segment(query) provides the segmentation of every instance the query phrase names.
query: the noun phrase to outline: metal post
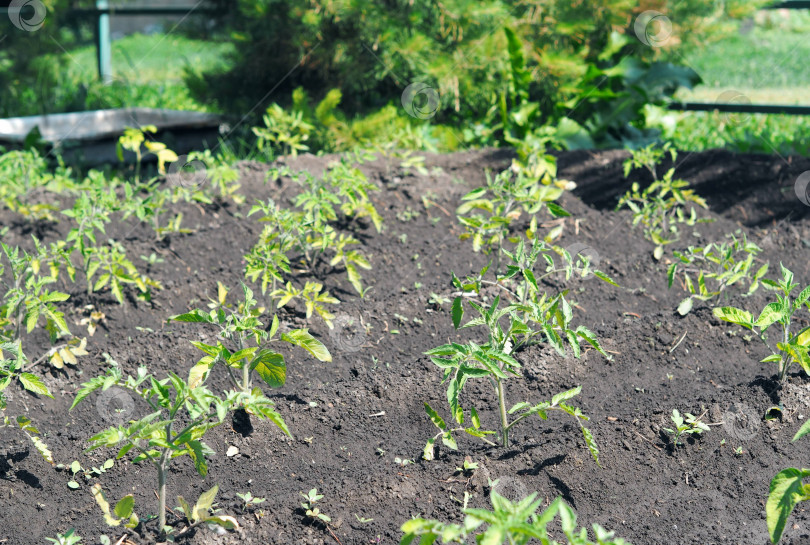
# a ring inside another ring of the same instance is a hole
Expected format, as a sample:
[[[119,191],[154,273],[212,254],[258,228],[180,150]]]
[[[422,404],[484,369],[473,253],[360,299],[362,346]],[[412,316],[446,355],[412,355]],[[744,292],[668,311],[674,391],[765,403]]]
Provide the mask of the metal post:
[[[111,57],[111,44],[109,14],[99,14],[96,34],[97,40],[97,50],[98,72],[100,80],[104,83],[110,83],[113,81]],[[108,0],[96,0],[96,7],[100,10],[104,10],[109,9]]]

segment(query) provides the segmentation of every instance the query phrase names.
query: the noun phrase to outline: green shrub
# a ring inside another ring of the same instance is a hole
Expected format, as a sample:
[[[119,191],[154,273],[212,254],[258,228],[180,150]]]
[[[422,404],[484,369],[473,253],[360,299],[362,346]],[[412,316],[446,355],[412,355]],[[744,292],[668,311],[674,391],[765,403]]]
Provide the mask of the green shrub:
[[[756,5],[736,0],[720,8],[695,0],[658,2],[648,7],[663,12],[672,21],[673,36],[664,47],[649,47],[638,41],[632,25],[642,10],[629,0],[590,0],[574,3],[563,0],[508,1],[504,0],[451,0],[439,3],[426,0],[395,0],[387,3],[247,0],[225,11],[224,24],[236,45],[230,68],[204,73],[189,71],[186,79],[197,99],[214,101],[226,111],[260,113],[272,102],[305,110],[301,98],[325,99],[311,117],[327,128],[327,142],[341,141],[347,119],[376,112],[393,103],[402,118],[413,120],[400,105],[405,89],[417,82],[438,95],[439,105],[427,112],[432,126],[451,127],[456,131],[434,130],[432,137],[443,137],[446,148],[462,142],[479,145],[511,144],[510,139],[525,139],[538,125],[555,127],[541,136],[560,146],[575,147],[596,143],[614,144],[645,137],[646,116],[654,114],[645,105],[660,102],[680,85],[691,85],[698,79],[692,70],[668,63],[670,50],[683,43],[699,43],[723,30],[728,16],[741,17]],[[330,149],[311,134],[310,150]],[[423,106],[427,92],[411,97]],[[379,136],[384,137],[389,127],[380,127]]]

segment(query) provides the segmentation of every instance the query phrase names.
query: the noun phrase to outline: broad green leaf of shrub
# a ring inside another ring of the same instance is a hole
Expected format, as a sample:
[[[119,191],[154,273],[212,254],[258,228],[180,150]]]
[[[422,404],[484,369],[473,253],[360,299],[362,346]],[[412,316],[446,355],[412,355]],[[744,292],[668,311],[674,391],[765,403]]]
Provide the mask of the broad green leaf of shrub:
[[[771,481],[769,494],[766,506],[766,517],[768,529],[772,543],[777,543],[781,537],[788,518],[798,503],[810,499],[810,485],[803,484],[802,480],[810,475],[810,469],[789,468],[779,472]]]

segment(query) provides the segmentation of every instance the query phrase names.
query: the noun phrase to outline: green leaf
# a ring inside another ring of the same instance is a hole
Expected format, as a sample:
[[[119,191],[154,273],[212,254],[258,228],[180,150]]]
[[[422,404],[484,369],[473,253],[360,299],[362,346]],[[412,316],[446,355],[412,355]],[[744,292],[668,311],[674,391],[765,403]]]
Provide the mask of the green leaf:
[[[471,410],[471,420],[475,429],[479,429],[481,426],[479,415],[474,407],[472,407]]]
[[[668,283],[668,288],[671,288],[677,268],[677,263],[673,263],[668,269],[667,273]]]
[[[601,467],[598,456],[599,452],[597,445],[593,436],[591,432],[587,427],[581,426],[582,432],[587,445],[589,450],[597,465]]]
[[[756,321],[754,325],[758,327],[764,331],[766,329],[775,322],[779,320],[784,316],[785,310],[780,303],[772,302],[765,307]]]
[[[768,530],[772,543],[777,543],[782,535],[788,518],[798,503],[807,499],[802,482],[803,479],[810,475],[810,470],[804,469],[789,468],[779,472],[772,480],[766,505],[766,518]]]
[[[279,354],[267,349],[262,349],[250,363],[250,370],[255,369],[260,376],[270,387],[277,388],[283,386],[286,381],[286,366],[283,355]]]
[[[462,297],[459,296],[454,298],[452,306],[452,318],[453,324],[455,329],[458,329],[462,318],[464,313]]]
[[[597,270],[594,270],[593,273],[596,277],[616,287],[620,287],[618,283],[616,282],[610,277],[601,271]]]
[[[442,443],[448,448],[452,450],[459,450],[455,439],[452,435],[450,431],[446,431],[446,432],[442,434]]]
[[[29,310],[25,317],[26,325],[26,329],[28,333],[31,333],[36,326],[39,318],[39,307],[34,307]]]
[[[810,432],[810,417],[800,428],[794,436],[792,441],[795,441],[806,435]]]
[[[237,521],[234,517],[226,515],[218,515],[216,516],[208,516],[205,518],[205,522],[210,524],[211,523],[216,524],[227,530],[234,530],[240,527]]]
[[[526,408],[531,407],[531,404],[527,402],[519,402],[512,406],[507,412],[509,415],[513,414],[517,411],[522,410]]]
[[[120,500],[116,505],[114,509],[115,515],[122,519],[130,518],[132,514],[134,507],[134,499],[133,495],[127,495]]]
[[[22,384],[25,389],[39,395],[44,395],[53,399],[53,396],[40,378],[33,374],[29,373],[21,373],[19,377]]]
[[[545,202],[547,207],[552,216],[556,218],[565,217],[569,217],[571,214],[564,209],[559,205],[553,202]]]
[[[797,309],[806,302],[810,299],[810,286],[807,286],[799,295],[795,301],[792,308]]]
[[[432,461],[435,457],[435,438],[430,438],[427,442],[425,447],[423,451],[423,459],[427,461]]]
[[[59,292],[46,292],[41,298],[40,296],[40,301],[44,303],[51,302],[61,302],[66,300],[70,297],[68,294]]]
[[[564,392],[559,393],[553,396],[551,404],[555,406],[559,405],[561,402],[566,401],[578,395],[581,391],[581,385],[574,388]]]
[[[188,452],[194,463],[195,468],[200,476],[205,477],[208,472],[208,468],[205,455],[205,451],[207,448],[204,444],[196,440],[192,440],[187,443]]]
[[[748,329],[753,329],[753,316],[749,312],[733,307],[715,307],[713,311],[714,316],[722,320],[742,326]]]
[[[681,301],[677,309],[678,313],[682,316],[684,316],[689,313],[692,309],[693,305],[693,301],[692,297],[687,297]]]
[[[461,389],[461,378],[457,377],[449,382],[448,386],[447,395],[448,402],[452,416],[460,425],[463,421],[463,412],[459,404],[459,397]]]
[[[178,496],[178,502],[180,506],[188,521],[191,521],[193,515],[192,514],[190,507],[186,501],[183,496]]]
[[[191,311],[191,312],[170,317],[168,321],[177,321],[182,322],[197,323],[201,322],[210,323],[212,322],[210,315],[198,309]]]
[[[105,377],[96,377],[87,382],[83,383],[76,396],[69,410],[72,410],[76,406],[90,394],[95,391],[103,387],[105,383]]]
[[[281,335],[281,339],[292,344],[302,347],[313,355],[318,360],[324,362],[331,362],[332,358],[327,348],[319,341],[309,333],[307,329],[297,329]]]
[[[189,372],[188,384],[189,388],[193,389],[198,387],[204,380],[207,374],[210,369],[210,365],[204,362],[200,362],[192,367]],[[211,359],[209,358],[203,358],[206,359]]]
[[[442,418],[436,411],[431,408],[427,402],[424,403],[425,410],[428,415],[436,426],[443,431],[447,431],[447,426],[445,422]]]

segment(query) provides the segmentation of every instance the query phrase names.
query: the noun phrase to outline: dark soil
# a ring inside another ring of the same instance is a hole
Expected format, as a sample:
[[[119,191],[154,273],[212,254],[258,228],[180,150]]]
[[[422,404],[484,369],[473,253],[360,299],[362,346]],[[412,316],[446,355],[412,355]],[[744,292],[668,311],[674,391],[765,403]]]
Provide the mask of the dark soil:
[[[373,264],[364,281],[374,288],[361,300],[339,271],[326,276],[326,285],[341,301],[338,314],[371,326],[370,332],[337,326],[332,332],[317,318],[308,325],[333,353],[333,363],[320,363],[298,351],[290,351],[287,386],[269,392],[295,437],[291,440],[270,424],[255,419],[214,429],[205,439],[215,452],[207,478],[200,480],[187,457],[177,462],[170,476],[170,506],[178,494],[190,500],[217,483],[219,507],[238,518],[242,530],[220,535],[201,527],[185,540],[192,543],[337,543],[325,528],[305,521],[298,493],[315,487],[325,495],[322,510],[332,517],[331,528],[343,544],[399,543],[401,523],[416,515],[458,522],[465,491],[471,494],[470,505],[487,507],[488,479],[500,479],[497,490],[513,500],[534,490],[549,501],[560,495],[576,509],[582,526],[597,523],[636,544],[767,544],[764,505],[771,479],[781,468],[808,466],[810,441],[789,442],[810,411],[807,375],[795,373],[781,392],[774,381],[774,367],[759,363],[766,350],[700,305],[685,318],[674,312],[683,290],[666,288],[666,263],[653,260],[653,246],[629,226],[629,212],[613,212],[617,197],[630,185],[621,174],[624,152],[572,152],[559,155],[560,176],[577,182],[578,188],[560,202],[570,213],[560,245],[584,244],[598,253],[598,267],[618,281],[620,289],[592,279],[567,284],[576,303],[575,320],[593,329],[614,357],[610,362],[591,350],[580,359],[561,358],[545,346],[519,352],[526,379],[507,383],[509,400],[541,401],[560,391],[582,384],[577,403],[590,418],[603,468],[595,466],[574,423],[559,417],[526,421],[514,430],[511,449],[491,448],[470,437],[461,437],[457,453],[440,448],[435,462],[419,459],[426,440],[436,432],[422,408],[425,401],[448,415],[440,371],[422,353],[451,339],[481,339],[475,328],[454,332],[447,303],[442,309],[428,304],[431,292],[451,297],[450,270],[461,276],[476,271],[485,261],[458,237],[460,229],[453,212],[463,194],[484,180],[485,169],[506,169],[512,157],[506,152],[493,150],[427,157],[428,176],[379,160],[361,167],[383,189],[372,196],[386,219],[382,235],[365,225],[358,234]],[[213,330],[165,321],[170,316],[204,304],[215,295],[217,280],[235,288],[243,278],[243,256],[257,239],[262,225],[233,203],[220,206],[178,206],[193,234],[175,236],[156,246],[151,229],[131,222],[110,226],[109,235],[123,242],[134,262],[154,252],[165,259],[148,272],[165,285],[150,304],[134,300],[120,307],[107,292],[87,297],[80,284],[60,286],[72,296],[64,305],[74,333],[89,304],[107,315],[76,367],[46,374],[56,400],[40,399],[10,387],[8,415],[25,413],[39,426],[59,463],[99,467],[114,451],[83,452],[87,438],[108,426],[116,396],[92,396],[71,413],[67,410],[80,383],[103,372],[106,352],[129,373],[144,364],[159,376],[171,369],[183,376],[200,356],[188,340],[213,339]],[[804,286],[810,281],[810,211],[793,194],[796,177],[810,168],[808,159],[716,152],[683,155],[676,171],[709,200],[713,222],[686,231],[683,244],[717,240],[739,228],[761,246],[775,273],[781,260]],[[69,473],[50,467],[15,429],[0,429],[0,544],[35,544],[73,527],[91,544],[106,533],[115,543],[124,531],[107,527],[86,483],[78,490],[68,489]],[[142,518],[155,513],[155,470],[123,459],[98,478],[112,500],[132,492]],[[663,429],[673,409],[704,415],[712,430],[674,450]],[[294,192],[291,182],[264,184],[266,164],[242,164],[242,191],[250,197],[284,199]],[[467,387],[466,400],[476,399],[485,427],[497,426],[494,395],[485,384]],[[783,544],[810,543],[810,516],[800,507],[789,521]],[[0,223],[13,226],[5,242],[28,245],[30,229],[15,215],[3,210]],[[763,306],[769,293],[761,289],[750,298],[732,296],[729,303],[755,310]],[[317,173],[330,158],[303,156],[290,164]],[[242,513],[237,491],[268,499],[249,513]],[[480,464],[471,479],[453,473],[467,455]],[[154,543],[154,520],[128,539],[136,543]],[[25,340],[29,357],[48,349],[46,337]],[[67,235],[67,219],[44,231],[47,242]],[[286,328],[306,325],[294,308],[280,314]],[[781,402],[781,419],[763,421],[763,413]],[[226,388],[224,377],[215,376],[211,388]],[[420,198],[427,195],[438,204],[426,210]],[[403,467],[394,457],[415,461]],[[231,445],[240,453],[225,456]]]

